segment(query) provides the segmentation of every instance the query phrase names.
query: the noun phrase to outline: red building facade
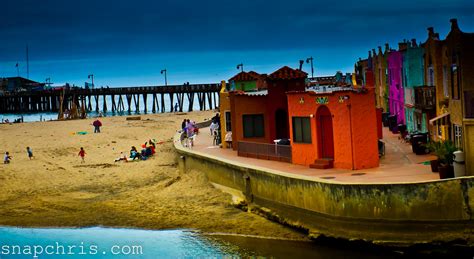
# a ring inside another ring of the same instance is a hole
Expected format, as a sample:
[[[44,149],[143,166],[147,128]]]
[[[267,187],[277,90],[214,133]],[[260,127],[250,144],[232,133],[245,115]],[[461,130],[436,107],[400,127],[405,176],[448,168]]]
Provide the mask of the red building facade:
[[[292,147],[292,163],[319,168],[327,168],[332,167],[353,170],[378,167],[379,163],[378,150],[378,132],[374,93],[374,89],[366,89],[347,90],[328,93],[318,93],[310,91],[302,92],[291,92],[287,94],[288,98],[290,131]]]

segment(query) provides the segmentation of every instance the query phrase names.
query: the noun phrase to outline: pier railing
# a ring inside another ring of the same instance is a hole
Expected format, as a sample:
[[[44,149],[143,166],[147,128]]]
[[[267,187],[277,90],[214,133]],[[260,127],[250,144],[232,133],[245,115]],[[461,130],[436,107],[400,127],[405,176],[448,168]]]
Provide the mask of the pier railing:
[[[292,159],[291,145],[285,145],[271,144],[251,142],[246,142],[238,141],[238,155],[240,156],[251,157],[260,159],[273,160],[291,163]]]

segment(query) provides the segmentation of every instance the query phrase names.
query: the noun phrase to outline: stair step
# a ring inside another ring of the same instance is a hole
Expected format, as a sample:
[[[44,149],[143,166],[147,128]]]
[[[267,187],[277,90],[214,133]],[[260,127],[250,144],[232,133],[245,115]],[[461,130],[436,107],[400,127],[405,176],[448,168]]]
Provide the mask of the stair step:
[[[332,168],[334,167],[333,162],[335,162],[331,159],[316,159],[314,163],[310,165],[310,168],[321,169],[327,169]]]

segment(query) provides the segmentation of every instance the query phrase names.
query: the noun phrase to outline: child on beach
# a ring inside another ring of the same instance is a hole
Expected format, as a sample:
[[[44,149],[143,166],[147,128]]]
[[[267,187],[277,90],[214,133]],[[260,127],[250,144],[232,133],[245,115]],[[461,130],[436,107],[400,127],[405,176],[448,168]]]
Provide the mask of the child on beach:
[[[81,163],[83,163],[86,161],[84,160],[86,152],[85,151],[82,146],[78,155],[80,156],[82,160]]]
[[[30,160],[33,158],[33,153],[30,147],[28,147],[26,148],[28,156]]]
[[[6,152],[4,156],[4,164],[9,164],[11,159],[13,158],[9,155],[9,152]]]

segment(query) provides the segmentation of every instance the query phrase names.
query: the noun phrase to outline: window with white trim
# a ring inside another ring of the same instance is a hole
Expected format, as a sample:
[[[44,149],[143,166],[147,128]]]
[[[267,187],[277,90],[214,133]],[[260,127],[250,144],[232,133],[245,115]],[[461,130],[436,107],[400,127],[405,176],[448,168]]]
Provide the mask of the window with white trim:
[[[463,148],[462,137],[462,125],[459,125],[453,124],[454,132],[454,143],[457,148],[461,149]]]

